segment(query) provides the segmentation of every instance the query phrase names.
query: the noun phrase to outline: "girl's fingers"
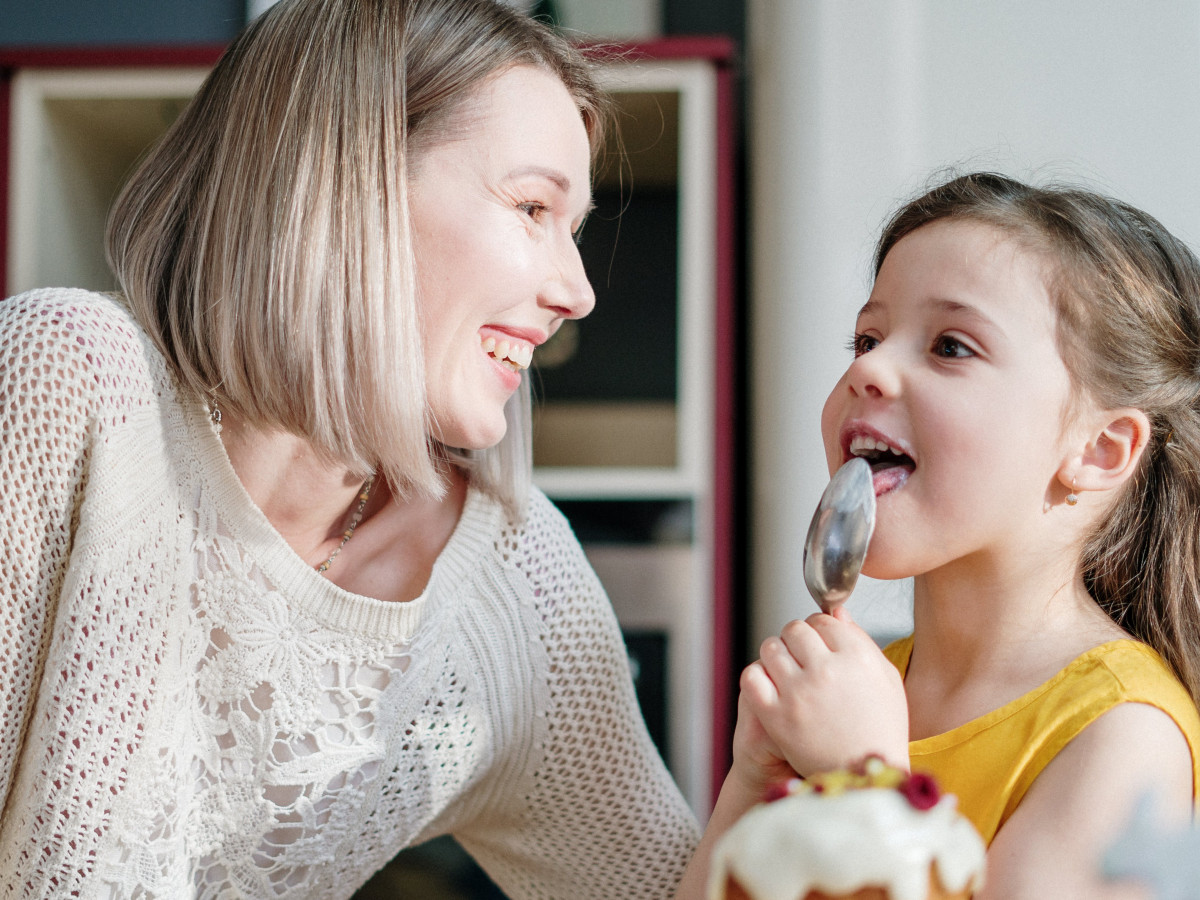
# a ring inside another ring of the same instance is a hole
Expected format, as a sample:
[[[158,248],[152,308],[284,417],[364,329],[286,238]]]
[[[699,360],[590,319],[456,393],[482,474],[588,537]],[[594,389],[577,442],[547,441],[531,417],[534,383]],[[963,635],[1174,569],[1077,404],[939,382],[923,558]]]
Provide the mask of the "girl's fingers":
[[[802,668],[816,664],[822,660],[830,649],[823,638],[812,626],[810,620],[794,620],[785,625],[781,632],[780,639],[796,663]]]
[[[788,647],[780,636],[773,636],[766,639],[760,647],[760,656],[759,663],[778,689],[785,692],[799,673],[799,664]]]
[[[761,663],[757,661],[744,668],[739,683],[742,698],[754,709],[760,710],[777,704],[779,699],[779,692],[771,678]]]
[[[849,649],[859,644],[864,640],[869,641],[874,647],[874,641],[854,621],[849,612],[843,606],[836,608],[832,614],[819,613],[810,616],[807,622],[831,651],[838,652]]]

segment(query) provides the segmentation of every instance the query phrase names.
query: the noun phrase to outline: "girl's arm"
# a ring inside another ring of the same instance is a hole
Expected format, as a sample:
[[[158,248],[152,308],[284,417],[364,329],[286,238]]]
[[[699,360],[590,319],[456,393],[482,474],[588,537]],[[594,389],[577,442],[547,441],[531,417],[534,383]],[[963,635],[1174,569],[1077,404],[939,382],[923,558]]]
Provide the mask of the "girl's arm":
[[[1192,761],[1188,745],[1176,724],[1166,713],[1145,704],[1125,703],[1113,708],[1078,735],[1046,766],[1008,821],[1001,827],[988,852],[987,884],[976,900],[1058,897],[1115,898],[1132,896],[1126,888],[1100,882],[1101,860],[1132,815],[1136,802],[1149,791],[1154,795],[1156,806],[1175,827],[1189,819],[1193,801]]]
[[[796,776],[747,704],[744,686],[738,702],[738,717],[733,740],[733,764],[725,779],[701,840],[679,886],[676,896],[677,900],[698,900],[704,898],[714,846],[727,829],[752,807],[765,799],[772,788]],[[744,685],[749,668],[743,672],[742,681]]]
[[[771,789],[796,775],[849,766],[874,753],[894,764],[907,769],[907,709],[900,675],[869,637],[842,608],[833,615],[814,615],[807,620],[790,622],[779,637],[768,639],[761,648],[761,659],[743,671],[733,749],[733,762],[703,836],[676,895],[679,900],[703,897],[712,850],[719,837],[749,808],[765,799]]]

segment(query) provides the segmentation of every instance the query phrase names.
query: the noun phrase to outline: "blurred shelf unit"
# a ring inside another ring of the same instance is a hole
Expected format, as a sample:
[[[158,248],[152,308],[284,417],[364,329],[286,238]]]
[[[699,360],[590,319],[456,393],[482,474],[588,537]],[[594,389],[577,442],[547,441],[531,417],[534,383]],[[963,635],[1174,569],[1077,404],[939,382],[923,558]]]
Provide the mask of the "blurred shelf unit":
[[[736,679],[732,630],[735,389],[733,47],[724,37],[666,38],[599,56],[601,78],[615,98],[620,152],[609,152],[594,178],[595,209],[584,228],[580,249],[597,294],[596,311],[583,323],[569,322],[537,356],[532,374],[535,397],[534,447],[535,482],[566,510],[607,587],[628,636],[636,675],[662,681],[638,692],[662,708],[646,711],[671,769],[697,813],[706,815],[728,764]],[[220,53],[220,47],[0,49],[0,282],[5,296],[38,286],[116,287],[104,261],[102,237],[107,208],[134,163],[177,116]]]

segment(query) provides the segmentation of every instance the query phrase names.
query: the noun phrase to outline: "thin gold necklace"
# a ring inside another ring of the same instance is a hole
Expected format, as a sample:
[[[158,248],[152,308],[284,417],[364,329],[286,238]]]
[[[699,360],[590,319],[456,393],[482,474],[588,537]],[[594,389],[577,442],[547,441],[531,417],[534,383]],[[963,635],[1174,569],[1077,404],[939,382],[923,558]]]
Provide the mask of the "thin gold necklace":
[[[358,502],[340,542],[337,548],[321,563],[314,568],[320,574],[324,574],[354,534],[363,517],[364,512],[370,497],[376,473],[372,473],[364,482],[358,495]],[[222,414],[215,397],[209,397],[209,407],[210,419],[219,438],[222,431]]]
[[[361,521],[367,504],[369,500],[376,473],[372,473],[364,482],[359,492],[357,505],[353,513],[339,545],[325,561],[315,567],[317,572],[321,574],[325,573],[338,555],[354,534],[357,527]]]

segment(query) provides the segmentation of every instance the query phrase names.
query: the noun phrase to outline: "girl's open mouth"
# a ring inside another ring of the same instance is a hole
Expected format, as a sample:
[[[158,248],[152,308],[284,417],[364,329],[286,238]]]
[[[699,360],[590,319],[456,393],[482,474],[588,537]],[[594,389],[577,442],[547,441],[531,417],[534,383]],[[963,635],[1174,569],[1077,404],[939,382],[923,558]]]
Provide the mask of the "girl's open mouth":
[[[915,461],[900,449],[880,439],[859,433],[850,440],[848,449],[851,456],[864,459],[870,464],[876,496],[880,496],[895,490],[904,484],[916,466]]]

